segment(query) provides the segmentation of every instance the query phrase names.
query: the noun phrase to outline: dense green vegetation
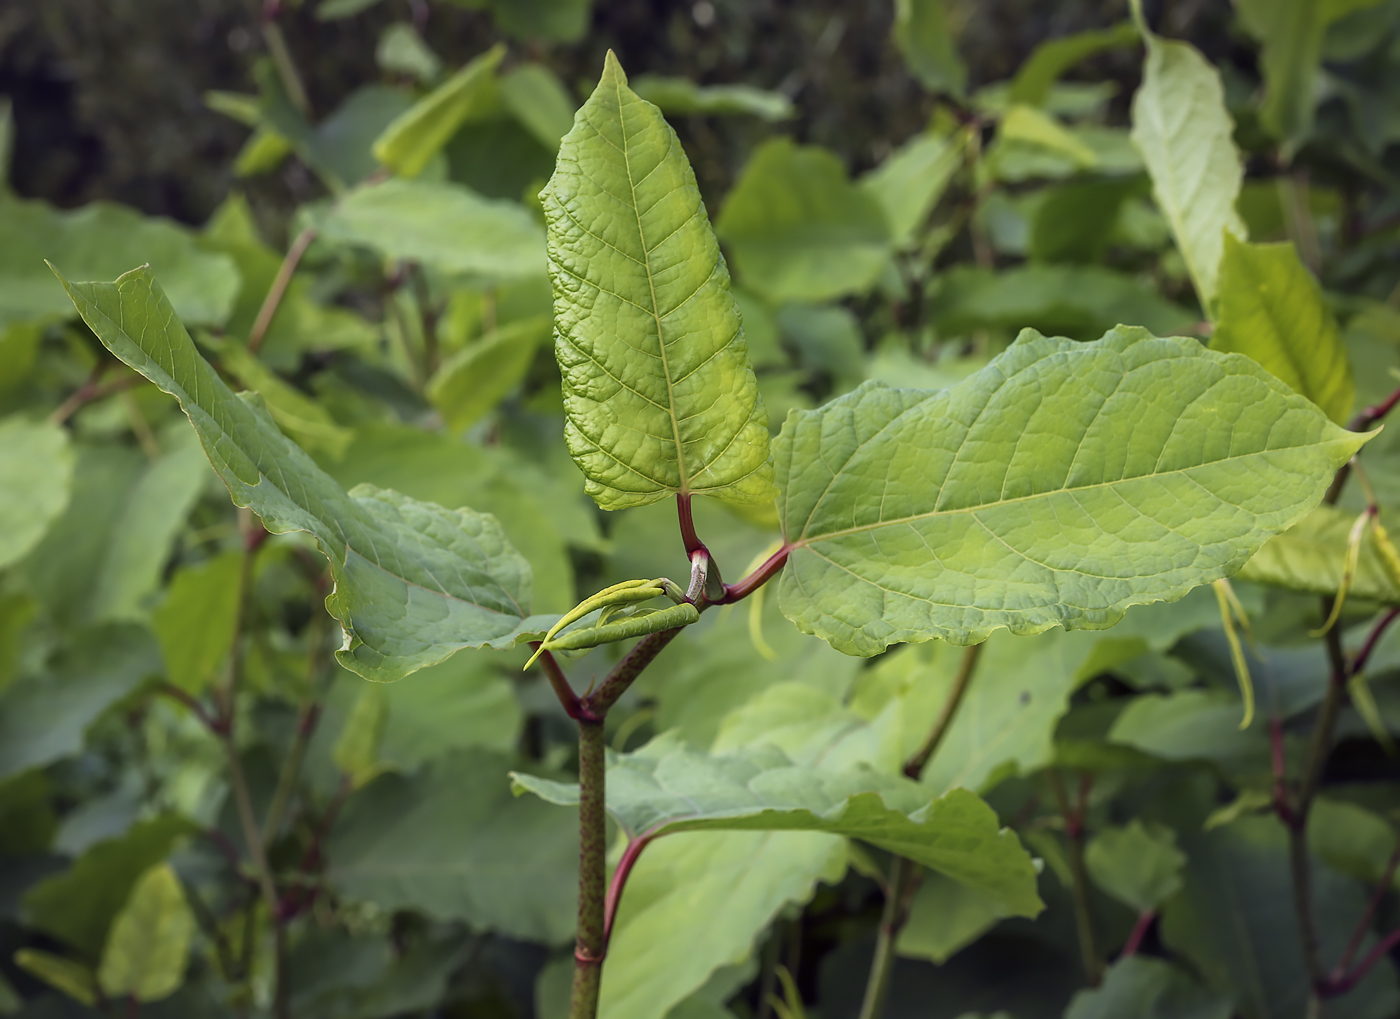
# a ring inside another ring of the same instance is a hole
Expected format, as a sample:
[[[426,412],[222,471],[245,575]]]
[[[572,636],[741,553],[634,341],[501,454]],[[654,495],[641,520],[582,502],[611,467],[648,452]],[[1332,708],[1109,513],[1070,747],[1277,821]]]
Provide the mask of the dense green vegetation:
[[[814,7],[809,17],[705,2],[653,17],[686,60],[772,69],[811,26],[823,82],[642,74],[625,44],[647,17],[581,1],[273,4],[228,29],[212,1],[203,16],[256,58],[244,86],[203,96],[240,133],[241,150],[179,190],[181,223],[103,200],[63,209],[39,198],[27,155],[39,152],[22,95],[1,129],[0,252],[0,1016],[382,1017],[1198,1017],[1383,1019],[1400,1013],[1396,742],[1400,556],[1386,530],[1400,478],[1385,418],[1400,397],[1400,126],[1389,113],[1400,43],[1398,0],[1313,0],[1089,13],[1008,67],[986,14],[939,0],[899,0],[878,19]],[[374,79],[329,75],[312,42],[374,37]],[[175,15],[150,37],[180,37]]]

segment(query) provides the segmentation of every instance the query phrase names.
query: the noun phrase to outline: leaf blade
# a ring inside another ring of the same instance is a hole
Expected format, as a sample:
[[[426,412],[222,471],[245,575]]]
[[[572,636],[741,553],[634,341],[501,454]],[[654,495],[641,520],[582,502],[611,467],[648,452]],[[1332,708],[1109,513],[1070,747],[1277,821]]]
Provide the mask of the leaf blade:
[[[541,195],[548,226],[548,253],[555,300],[556,352],[563,378],[568,446],[585,477],[588,492],[605,510],[644,505],[673,493],[700,493],[739,503],[763,503],[774,497],[766,415],[761,403],[723,259],[705,214],[691,169],[674,134],[657,110],[627,88],[625,75],[610,52],[601,81],[562,142],[555,173]]]
[[[346,632],[345,646],[335,653],[341,664],[367,678],[390,682],[466,647],[510,647],[523,633],[545,628],[539,620],[528,624],[531,581],[529,566],[508,541],[494,517],[465,509],[451,511],[366,485],[348,494],[281,433],[257,403],[237,398],[201,357],[147,269],[137,269],[110,283],[63,283],[85,320],[111,351],[180,402],[235,503],[255,510],[272,533],[303,529],[316,537],[331,564],[336,585],[326,604]]]
[[[785,537],[791,551],[780,582],[780,605],[790,620],[848,653],[870,656],[892,643],[940,637],[958,644],[977,643],[999,627],[1030,635],[1055,626],[1098,629],[1114,624],[1130,605],[1180,598],[1188,589],[1234,572],[1269,538],[1291,525],[1316,504],[1333,472],[1370,437],[1343,431],[1247,358],[1210,352],[1189,338],[1158,339],[1142,330],[1120,327],[1089,345],[1042,337],[1029,330],[990,366],[955,387],[933,394],[870,383],[819,410],[792,412],[775,447]]]

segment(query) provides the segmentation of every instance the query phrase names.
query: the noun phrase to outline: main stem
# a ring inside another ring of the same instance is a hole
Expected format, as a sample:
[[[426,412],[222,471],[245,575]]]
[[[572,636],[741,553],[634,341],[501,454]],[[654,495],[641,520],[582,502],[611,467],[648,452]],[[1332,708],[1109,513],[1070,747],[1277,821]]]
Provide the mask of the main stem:
[[[605,740],[603,719],[579,719],[580,851],[578,917],[574,975],[569,1019],[593,1019],[597,1010],[603,960],[606,954],[605,915],[606,886]]]

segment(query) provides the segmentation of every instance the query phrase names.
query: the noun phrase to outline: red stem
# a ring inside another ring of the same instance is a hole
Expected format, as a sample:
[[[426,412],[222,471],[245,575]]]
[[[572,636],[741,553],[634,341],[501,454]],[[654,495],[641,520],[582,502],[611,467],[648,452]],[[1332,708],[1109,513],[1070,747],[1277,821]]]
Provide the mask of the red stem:
[[[778,573],[784,565],[793,547],[791,544],[785,544],[752,573],[734,584],[724,586],[724,597],[718,604],[731,604],[741,600],[751,594]]]
[[[620,899],[629,876],[641,853],[657,836],[645,833],[631,840],[611,877],[605,899],[604,941],[605,947],[609,941]]]
[[[1396,870],[1400,863],[1400,844],[1397,844],[1390,857],[1382,877],[1378,883],[1345,951],[1331,974],[1330,982],[1335,983],[1343,978],[1362,941],[1385,894],[1389,889]]]
[[[582,703],[573,690],[551,652],[543,650],[538,660],[567,715],[572,719],[579,720],[583,709]],[[529,642],[532,649],[539,650],[541,641]]]
[[[1120,958],[1128,958],[1137,953],[1146,934],[1157,918],[1157,913],[1153,910],[1144,910],[1139,915],[1122,950]]]
[[[1346,993],[1364,978],[1369,971],[1397,945],[1400,945],[1400,929],[1393,932],[1376,945],[1368,955],[1351,970],[1339,979],[1330,979],[1318,990],[1323,997],[1335,997]]]
[[[695,552],[704,552],[708,556],[708,549],[698,536],[695,529],[692,512],[691,497],[688,493],[678,493],[676,497],[679,525],[687,556],[692,557]]]
[[[1291,829],[1295,826],[1294,814],[1288,800],[1288,792],[1286,782],[1286,760],[1281,721],[1276,713],[1269,720],[1269,733],[1271,749],[1271,768],[1274,780],[1273,793],[1273,807],[1281,822]]]
[[[1400,608],[1391,608],[1386,613],[1376,624],[1355,656],[1350,671],[1351,676],[1359,675],[1364,669],[1368,660],[1385,631],[1389,626],[1400,614]]]

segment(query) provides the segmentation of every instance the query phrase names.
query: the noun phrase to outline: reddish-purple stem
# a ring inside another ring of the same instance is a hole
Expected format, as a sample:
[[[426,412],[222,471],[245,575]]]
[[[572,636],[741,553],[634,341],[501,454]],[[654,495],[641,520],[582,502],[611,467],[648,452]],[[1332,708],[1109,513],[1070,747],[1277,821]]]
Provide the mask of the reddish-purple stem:
[[[567,715],[571,718],[577,720],[581,717],[582,703],[571,687],[553,655],[548,651],[543,651],[538,660]],[[539,650],[541,641],[529,642],[532,649]]]
[[[1273,808],[1282,823],[1291,828],[1295,826],[1294,814],[1288,799],[1288,792],[1286,784],[1286,761],[1281,720],[1275,711],[1269,721],[1269,734],[1271,750],[1271,767],[1274,781],[1273,792]]]
[[[1153,910],[1144,910],[1139,915],[1123,947],[1120,958],[1127,958],[1133,956],[1138,951],[1145,936],[1150,928],[1157,918],[1157,913]]]
[[[1363,644],[1354,657],[1350,672],[1352,676],[1359,675],[1364,669],[1373,651],[1387,628],[1400,614],[1400,608],[1391,608],[1386,613],[1375,625]]]
[[[604,929],[604,940],[605,946],[609,941],[621,896],[628,878],[641,853],[657,836],[653,834],[643,834],[633,839],[628,845],[611,877],[605,898]]]
[[[1362,980],[1371,969],[1395,947],[1400,944],[1400,929],[1388,935],[1378,943],[1366,957],[1352,969],[1340,978],[1327,980],[1319,989],[1319,993],[1326,997],[1335,997],[1346,993]]]
[[[154,688],[156,692],[177,701],[193,713],[212,733],[221,734],[226,733],[228,724],[225,720],[213,717],[198,700],[186,691],[168,682],[162,682]]]
[[[734,584],[724,586],[724,597],[718,604],[731,604],[741,600],[751,594],[778,573],[784,565],[793,546],[789,544],[785,544],[752,573]]]
[[[1329,982],[1335,983],[1343,978],[1363,939],[1385,894],[1389,889],[1396,870],[1400,863],[1400,844],[1397,844],[1390,857],[1382,877],[1376,886],[1366,908],[1353,933],[1351,940],[1332,973]]]
[[[680,531],[684,544],[686,554],[690,558],[696,551],[704,551],[708,556],[708,550],[696,533],[692,513],[691,496],[686,493],[678,493],[676,499]]]

